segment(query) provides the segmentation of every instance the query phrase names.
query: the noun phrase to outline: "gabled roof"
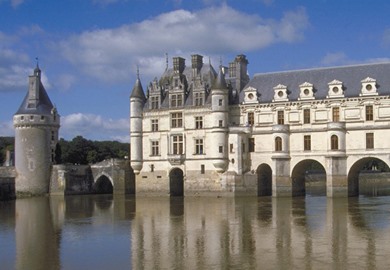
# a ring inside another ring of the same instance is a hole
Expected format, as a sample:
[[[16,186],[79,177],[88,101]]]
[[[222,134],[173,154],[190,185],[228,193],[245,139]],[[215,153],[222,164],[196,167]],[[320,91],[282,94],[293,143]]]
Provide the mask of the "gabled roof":
[[[315,92],[315,99],[325,99],[328,94],[329,87],[328,83],[332,82],[335,80],[342,82],[345,97],[350,97],[359,96],[361,89],[361,81],[368,77],[376,79],[379,95],[390,95],[390,62],[386,63],[381,63],[347,66],[299,70],[260,74],[256,74],[245,87],[246,88],[250,86],[256,88],[260,96],[260,103],[272,102],[274,95],[274,87],[280,84],[285,85],[290,93],[289,100],[298,100],[300,90],[299,86],[306,82],[313,84]],[[243,90],[240,94],[240,103],[244,98]]]

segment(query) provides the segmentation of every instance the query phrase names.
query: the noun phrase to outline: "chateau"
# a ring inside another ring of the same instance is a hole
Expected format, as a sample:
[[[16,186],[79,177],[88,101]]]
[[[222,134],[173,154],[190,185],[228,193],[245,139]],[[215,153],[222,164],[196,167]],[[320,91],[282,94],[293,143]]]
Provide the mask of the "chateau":
[[[390,162],[390,63],[381,63],[256,74],[250,80],[247,70],[248,61],[244,55],[238,55],[227,67],[221,66],[215,70],[210,63],[204,63],[202,55],[192,55],[191,62],[188,67],[182,57],[173,57],[173,68],[167,67],[160,78],[150,83],[144,92],[139,76],[136,81],[130,97],[131,166],[136,176],[136,194],[154,193],[175,196],[204,194],[296,196],[305,194],[305,177],[308,171],[315,169],[322,171],[326,178],[326,194],[331,197],[358,195],[359,189],[358,181],[360,171],[368,165],[376,171],[379,163],[388,169]]]

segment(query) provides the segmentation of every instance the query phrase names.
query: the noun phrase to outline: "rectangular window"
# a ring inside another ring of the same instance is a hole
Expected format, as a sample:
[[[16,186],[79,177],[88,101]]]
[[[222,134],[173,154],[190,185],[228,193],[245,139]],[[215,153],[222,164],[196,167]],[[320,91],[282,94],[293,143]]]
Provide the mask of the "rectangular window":
[[[303,112],[303,120],[304,124],[306,124],[310,123],[310,109],[304,109]]]
[[[183,136],[181,135],[175,135],[173,136],[172,137],[173,146],[173,150],[172,154],[176,154],[175,155],[179,154],[183,154]]]
[[[309,135],[304,135],[304,150],[306,151],[310,151],[311,149],[311,136]]]
[[[178,107],[183,106],[183,101],[182,94],[172,94],[171,97],[171,107]]]
[[[193,105],[198,106],[202,106],[203,104],[203,94],[201,93],[195,93],[195,97],[194,100],[195,104]]]
[[[219,127],[223,127],[223,120],[219,120]]]
[[[223,99],[219,99],[218,102],[219,106],[222,106],[223,104]]]
[[[150,171],[153,172],[154,172],[154,164],[151,164],[150,167]]]
[[[160,155],[159,141],[151,141],[151,154],[152,156],[156,156]]]
[[[366,117],[366,121],[372,121],[373,119],[373,107],[372,105],[368,105],[367,104],[365,113]]]
[[[223,153],[223,146],[219,146],[219,153]]]
[[[195,128],[198,129],[202,129],[203,127],[203,117],[201,116],[196,116],[195,119]]]
[[[205,174],[205,165],[203,164],[201,164],[201,174]]]
[[[249,138],[248,141],[248,148],[249,146],[248,151],[250,152],[254,152],[255,150],[255,139],[253,138]]]
[[[249,112],[248,115],[248,124],[249,126],[253,126],[255,121],[254,120],[254,112]]]
[[[339,107],[333,107],[332,110],[332,121],[335,122],[339,122],[340,120],[340,114]]]
[[[234,148],[233,144],[230,144],[229,148],[230,146],[230,151],[229,149],[230,153],[234,153]]]
[[[181,112],[177,113],[172,113],[171,116],[171,127],[174,128],[179,128],[183,126],[183,116]]]
[[[203,148],[203,139],[195,139],[195,154],[201,154],[205,153],[203,151],[204,146]]]
[[[151,99],[151,109],[158,109],[159,107],[159,97],[157,96],[152,96]]]
[[[284,125],[284,111],[278,111],[277,114],[277,123],[280,125]]]
[[[374,147],[374,134],[372,133],[366,133],[366,149],[373,149]]]
[[[153,132],[158,131],[159,129],[158,123],[158,119],[151,119],[151,128]]]

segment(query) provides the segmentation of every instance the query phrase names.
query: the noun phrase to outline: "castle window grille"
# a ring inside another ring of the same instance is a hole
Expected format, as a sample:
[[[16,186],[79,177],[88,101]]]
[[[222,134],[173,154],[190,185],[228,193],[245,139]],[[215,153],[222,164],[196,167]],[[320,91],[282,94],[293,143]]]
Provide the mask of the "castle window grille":
[[[151,122],[151,127],[153,132],[155,132],[159,130],[159,128],[158,119],[152,119]]]
[[[172,113],[171,116],[171,127],[174,128],[179,128],[183,126],[183,116],[181,112],[179,113]]]
[[[372,133],[366,133],[366,149],[373,149],[374,147],[374,134]]]
[[[340,112],[339,107],[333,107],[332,110],[332,121],[335,122],[339,122],[340,120]]]
[[[195,154],[200,155],[204,153],[204,150],[203,139],[195,139]]]
[[[219,153],[223,153],[223,146],[219,146],[218,149]]]
[[[304,150],[306,151],[310,151],[311,149],[311,136],[309,135],[305,135],[304,138]]]
[[[251,152],[255,152],[255,138],[249,138],[248,141],[248,151]]]
[[[195,128],[198,129],[202,129],[203,127],[203,117],[199,116],[195,117]]]
[[[152,141],[151,144],[151,154],[152,156],[156,156],[160,155],[160,150],[159,141]]]
[[[284,111],[278,111],[277,114],[277,123],[280,125],[284,125]]]
[[[337,150],[339,149],[338,136],[334,135],[332,135],[331,138],[331,150]]]
[[[183,106],[183,98],[182,94],[172,94],[171,97],[171,107],[178,107]]]
[[[367,121],[372,121],[373,119],[373,106],[371,105],[367,105],[365,109],[366,122]]]
[[[248,118],[248,124],[249,126],[253,126],[255,121],[254,120],[254,112],[249,112],[247,116]]]
[[[195,102],[195,106],[202,106],[203,104],[203,97],[202,93],[195,93],[195,97],[194,102]]]
[[[275,140],[275,151],[278,152],[282,151],[282,138],[280,137],[276,137]]]
[[[153,96],[155,97],[151,97],[151,109],[158,109],[159,107],[159,97],[157,96]]]
[[[173,147],[173,154],[177,155],[179,154],[183,154],[183,136],[181,135],[175,135],[172,137]]]
[[[310,109],[304,109],[303,112],[303,116],[304,124],[309,124],[310,122]]]

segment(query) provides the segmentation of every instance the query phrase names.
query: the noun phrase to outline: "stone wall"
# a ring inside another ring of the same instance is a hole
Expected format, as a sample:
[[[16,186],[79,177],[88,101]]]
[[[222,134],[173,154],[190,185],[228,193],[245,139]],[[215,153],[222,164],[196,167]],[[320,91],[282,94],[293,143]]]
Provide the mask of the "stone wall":
[[[3,200],[8,200],[15,199],[15,194],[16,196],[15,189],[15,177],[16,173],[15,171],[15,167],[0,167],[0,201]]]
[[[93,178],[90,166],[88,165],[74,165],[69,164],[65,165],[54,165],[52,169],[49,193],[53,195],[78,195],[89,194],[93,193]]]

